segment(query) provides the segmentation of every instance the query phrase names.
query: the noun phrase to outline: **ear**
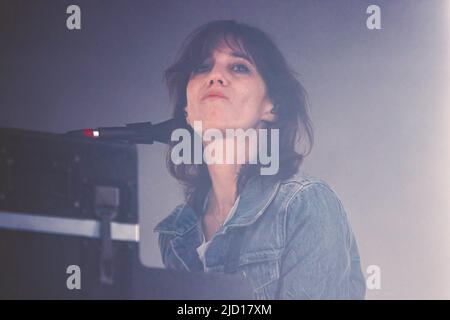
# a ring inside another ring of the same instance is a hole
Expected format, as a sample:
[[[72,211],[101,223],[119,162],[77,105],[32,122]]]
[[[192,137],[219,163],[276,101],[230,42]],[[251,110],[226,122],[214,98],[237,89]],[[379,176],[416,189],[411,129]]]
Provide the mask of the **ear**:
[[[276,114],[272,113],[273,107],[274,109],[274,104],[267,98],[265,98],[262,109],[261,118],[262,121],[270,122],[274,122],[276,119]]]
[[[183,109],[183,114],[185,118],[187,124],[192,127],[190,122],[191,122],[189,117],[188,106],[186,105]]]

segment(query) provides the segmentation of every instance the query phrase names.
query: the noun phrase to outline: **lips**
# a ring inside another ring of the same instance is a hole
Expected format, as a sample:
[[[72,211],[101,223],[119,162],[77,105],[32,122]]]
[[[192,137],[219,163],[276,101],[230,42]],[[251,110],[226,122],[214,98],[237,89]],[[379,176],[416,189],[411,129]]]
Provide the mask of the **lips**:
[[[228,99],[225,95],[220,92],[216,91],[213,91],[209,92],[205,95],[203,96],[202,100],[204,100],[208,98],[217,98]]]

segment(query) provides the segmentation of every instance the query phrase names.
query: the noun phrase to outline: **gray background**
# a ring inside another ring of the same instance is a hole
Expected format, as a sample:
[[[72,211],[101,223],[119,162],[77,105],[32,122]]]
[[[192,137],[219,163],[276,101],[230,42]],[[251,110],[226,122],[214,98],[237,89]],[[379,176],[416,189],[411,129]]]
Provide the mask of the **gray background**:
[[[189,32],[202,23],[215,19],[230,18],[256,25],[272,35],[294,69],[298,71],[309,94],[315,131],[315,145],[303,168],[309,173],[324,179],[331,185],[343,202],[358,241],[364,274],[369,264],[381,267],[381,289],[367,291],[368,299],[433,298],[450,299],[450,199],[450,126],[449,94],[450,76],[450,1],[439,0],[417,1],[213,1],[2,1],[0,6],[0,126],[59,132],[86,127],[113,126],[142,121],[160,122],[169,118],[170,109],[167,91],[162,81],[163,71],[173,60],[182,41]],[[166,172],[164,160],[165,145],[156,144],[151,146],[139,146],[141,243],[141,259],[146,265],[161,266],[156,236],[151,229],[182,200],[181,188]],[[69,32],[66,27],[66,7],[77,3],[81,8],[82,30]],[[382,30],[367,30],[366,25],[366,9],[371,3],[381,6]]]

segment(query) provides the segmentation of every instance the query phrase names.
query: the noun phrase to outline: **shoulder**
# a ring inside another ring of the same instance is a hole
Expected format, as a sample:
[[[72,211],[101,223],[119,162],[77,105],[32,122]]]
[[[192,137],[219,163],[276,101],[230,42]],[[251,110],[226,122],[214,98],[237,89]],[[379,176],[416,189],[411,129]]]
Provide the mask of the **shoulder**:
[[[182,232],[179,227],[180,223],[184,225],[192,219],[189,209],[188,203],[184,202],[177,205],[167,216],[157,223],[153,230],[153,232],[178,234]]]
[[[328,182],[323,179],[309,174],[303,171],[299,171],[294,175],[284,180],[280,181],[280,192],[284,192],[290,196],[289,202],[293,201],[301,197],[310,199],[319,198],[331,198],[340,202],[337,194]]]
[[[280,182],[280,188],[284,191],[290,191],[292,195],[296,195],[309,188],[323,188],[328,189],[333,192],[334,192],[330,185],[323,179],[309,174],[304,171],[299,171],[294,175],[285,179]]]
[[[324,180],[320,178],[312,176],[303,172],[300,172],[295,175],[280,182],[280,192],[284,193],[285,201],[286,225],[290,234],[295,233],[299,227],[306,228],[311,232],[318,232],[323,235],[327,234],[331,236],[341,236],[348,232],[349,227],[346,212],[339,197],[332,187]]]

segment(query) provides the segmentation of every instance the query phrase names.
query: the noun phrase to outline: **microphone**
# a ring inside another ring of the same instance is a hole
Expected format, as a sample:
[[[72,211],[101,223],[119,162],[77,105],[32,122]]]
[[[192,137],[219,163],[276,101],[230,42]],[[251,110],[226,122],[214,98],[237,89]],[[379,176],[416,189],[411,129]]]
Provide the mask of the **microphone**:
[[[89,138],[98,139],[120,140],[138,144],[151,144],[155,141],[166,144],[170,142],[171,135],[173,130],[184,127],[181,121],[173,118],[157,124],[149,122],[132,123],[128,124],[124,127],[100,127],[96,129],[85,129],[69,131],[65,134],[76,136],[81,136]]]

